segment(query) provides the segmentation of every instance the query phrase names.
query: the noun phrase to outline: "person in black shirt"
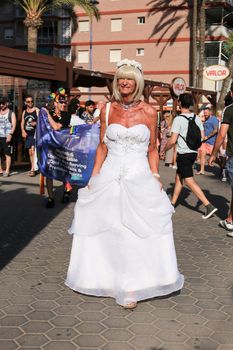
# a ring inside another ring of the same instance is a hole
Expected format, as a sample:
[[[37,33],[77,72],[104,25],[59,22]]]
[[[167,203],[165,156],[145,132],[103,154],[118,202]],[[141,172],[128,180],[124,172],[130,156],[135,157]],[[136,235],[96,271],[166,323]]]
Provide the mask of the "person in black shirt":
[[[69,127],[70,124],[71,114],[65,110],[68,100],[67,102],[67,98],[66,94],[56,93],[54,99],[50,105],[50,106],[47,105],[48,116],[48,120],[51,127],[56,131],[64,129]],[[55,203],[53,192],[53,180],[51,179],[46,178],[46,184],[48,195],[48,201],[46,205],[47,208],[51,208],[54,207]],[[63,203],[67,203],[69,201],[70,189],[71,186],[64,184],[65,187],[63,196],[62,201]]]
[[[28,149],[29,154],[30,158],[31,168],[28,174],[31,178],[32,177],[36,175],[35,170],[35,137],[35,133],[37,121],[37,118],[39,113],[39,109],[36,107],[34,105],[33,99],[31,95],[27,95],[25,98],[24,102],[27,108],[23,111],[21,123],[21,130],[23,139],[25,139],[25,148]]]

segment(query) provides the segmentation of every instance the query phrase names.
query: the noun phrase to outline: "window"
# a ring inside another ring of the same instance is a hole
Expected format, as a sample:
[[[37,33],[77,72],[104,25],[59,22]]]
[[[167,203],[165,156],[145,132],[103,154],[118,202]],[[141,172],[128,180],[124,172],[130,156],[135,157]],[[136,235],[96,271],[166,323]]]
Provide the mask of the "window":
[[[110,62],[117,62],[121,60],[121,49],[114,49],[110,50]]]
[[[82,50],[84,51],[78,51],[78,63],[88,63],[89,61],[89,51],[85,50],[86,51]]]
[[[144,56],[144,48],[137,48],[136,51],[136,56]]]
[[[4,39],[9,40],[13,39],[14,33],[13,28],[5,28],[4,31]]]
[[[137,20],[137,24],[145,24],[145,16],[140,16],[142,17],[138,17]]]
[[[118,19],[111,19],[111,31],[114,32],[121,31],[122,29],[122,19],[120,18],[116,18]]]
[[[86,21],[79,21],[78,24],[79,32],[88,32],[90,29],[90,24],[88,20],[84,20]]]
[[[38,43],[41,44],[56,44],[57,42],[57,23],[51,21],[50,23],[44,23],[43,27],[39,28],[38,33]]]

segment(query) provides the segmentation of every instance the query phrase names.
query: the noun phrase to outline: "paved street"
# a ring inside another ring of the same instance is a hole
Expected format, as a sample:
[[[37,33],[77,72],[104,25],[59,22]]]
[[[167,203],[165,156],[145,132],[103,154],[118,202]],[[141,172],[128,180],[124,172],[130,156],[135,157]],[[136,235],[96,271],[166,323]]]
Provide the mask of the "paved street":
[[[218,226],[219,218],[224,218],[227,212],[231,192],[229,185],[220,181],[217,175],[218,171],[212,168],[205,176],[195,176],[211,202],[220,208],[218,214],[209,220],[201,219],[203,209],[186,188],[174,215],[174,231],[179,267],[185,277],[185,285],[180,295],[140,302],[135,310],[124,310],[111,299],[89,297],[76,293],[64,286],[72,239],[66,232],[72,220],[76,189],[72,195],[72,202],[67,205],[61,204],[62,187],[56,183],[56,207],[52,209],[44,208],[43,198],[39,194],[39,176],[32,178],[28,177],[25,169],[8,178],[0,178],[0,263],[2,268],[0,275],[0,350],[89,350],[93,349],[112,350],[233,350],[233,239],[226,236],[226,232]],[[175,170],[161,166],[161,172],[167,192],[171,193],[174,180]]]

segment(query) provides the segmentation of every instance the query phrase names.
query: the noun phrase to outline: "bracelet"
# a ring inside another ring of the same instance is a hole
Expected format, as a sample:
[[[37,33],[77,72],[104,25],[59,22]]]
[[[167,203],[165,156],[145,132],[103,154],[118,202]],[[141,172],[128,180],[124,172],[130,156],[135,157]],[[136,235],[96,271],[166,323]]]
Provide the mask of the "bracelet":
[[[157,178],[160,178],[160,175],[157,173],[152,173],[153,176]]]

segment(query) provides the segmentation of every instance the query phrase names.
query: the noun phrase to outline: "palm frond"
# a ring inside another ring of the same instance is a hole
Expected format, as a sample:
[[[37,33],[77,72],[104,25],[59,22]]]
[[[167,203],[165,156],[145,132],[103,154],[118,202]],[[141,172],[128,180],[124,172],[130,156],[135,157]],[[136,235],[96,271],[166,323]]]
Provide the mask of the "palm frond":
[[[223,50],[225,54],[229,57],[233,54],[233,30],[231,33],[230,31],[229,37],[227,39],[223,44]]]
[[[73,11],[74,6],[77,6],[83,9],[84,11],[90,18],[94,16],[98,21],[100,19],[100,15],[99,10],[97,6],[92,4],[89,0],[53,0],[53,5],[55,6],[72,9]]]

